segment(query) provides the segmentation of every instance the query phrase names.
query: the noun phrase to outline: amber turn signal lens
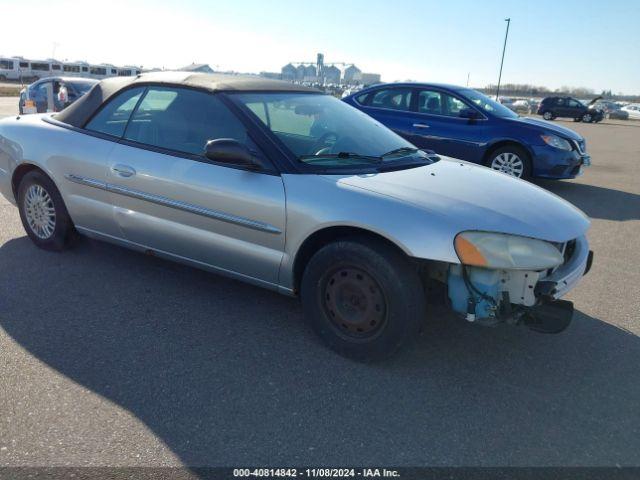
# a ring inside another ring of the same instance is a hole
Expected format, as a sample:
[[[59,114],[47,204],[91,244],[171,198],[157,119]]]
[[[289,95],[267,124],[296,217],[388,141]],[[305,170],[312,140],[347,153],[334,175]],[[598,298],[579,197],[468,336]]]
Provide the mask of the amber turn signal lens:
[[[458,235],[455,239],[454,243],[456,252],[462,263],[466,265],[481,266],[487,266],[487,261],[477,247],[460,235]]]

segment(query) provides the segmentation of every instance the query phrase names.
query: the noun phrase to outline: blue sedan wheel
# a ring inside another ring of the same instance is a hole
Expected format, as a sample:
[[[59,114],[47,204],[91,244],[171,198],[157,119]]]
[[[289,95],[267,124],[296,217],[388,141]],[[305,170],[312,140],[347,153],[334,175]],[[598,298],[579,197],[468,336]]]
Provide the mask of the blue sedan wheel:
[[[487,166],[492,169],[517,178],[526,178],[530,175],[529,160],[525,152],[521,149],[514,146],[508,146],[499,149],[491,154],[489,162],[487,162]]]

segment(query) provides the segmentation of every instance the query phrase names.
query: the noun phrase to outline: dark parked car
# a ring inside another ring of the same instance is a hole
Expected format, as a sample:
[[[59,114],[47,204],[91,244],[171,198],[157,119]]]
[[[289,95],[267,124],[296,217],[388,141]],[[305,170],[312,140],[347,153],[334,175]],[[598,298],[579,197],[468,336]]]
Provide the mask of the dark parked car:
[[[625,120],[629,120],[629,112],[621,109],[623,108],[614,102],[606,102],[606,107],[604,110],[606,117],[610,119]]]
[[[537,119],[521,117],[505,106],[470,88],[438,84],[399,83],[380,85],[366,89],[342,99],[366,113],[407,139],[419,148],[432,150],[437,153],[483,165],[519,178],[538,177],[558,179],[574,178],[582,172],[583,167],[590,165],[590,157],[586,154],[584,138],[570,129]]]
[[[538,108],[538,114],[543,116],[544,120],[552,120],[558,117],[571,118],[577,121],[582,121],[588,123],[595,122],[599,122],[604,119],[604,115],[603,111],[595,107],[595,103],[602,98],[600,97],[594,99],[587,105],[572,97],[566,97],[557,96],[544,98]]]
[[[49,84],[52,87],[54,111],[60,111],[75,101],[90,90],[99,80],[87,78],[61,77],[49,77],[37,81],[28,86],[20,92],[19,105],[19,111],[21,115],[25,113],[25,103],[28,95],[28,99],[34,102],[38,113],[45,113],[48,109],[48,100],[47,93]],[[60,91],[66,88],[66,96],[61,96]]]

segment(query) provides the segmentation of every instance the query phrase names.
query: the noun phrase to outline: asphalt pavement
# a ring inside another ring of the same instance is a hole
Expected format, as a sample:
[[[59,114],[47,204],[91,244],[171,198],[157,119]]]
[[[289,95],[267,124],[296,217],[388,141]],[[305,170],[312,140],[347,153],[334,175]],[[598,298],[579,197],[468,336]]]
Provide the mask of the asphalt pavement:
[[[572,465],[589,466],[640,465],[640,122],[587,125],[561,122],[585,134],[594,165],[575,181],[537,183],[580,206],[594,220],[589,236],[596,257],[592,270],[568,298],[576,303],[576,316],[568,330],[558,335],[541,335],[520,327],[478,328],[439,311],[433,312],[415,346],[389,361],[368,366],[343,359],[325,348],[306,325],[297,300],[211,274],[84,238],[74,250],[59,254],[39,250],[26,238],[15,207],[0,199],[0,465],[216,466],[365,465],[422,466],[535,466]]]

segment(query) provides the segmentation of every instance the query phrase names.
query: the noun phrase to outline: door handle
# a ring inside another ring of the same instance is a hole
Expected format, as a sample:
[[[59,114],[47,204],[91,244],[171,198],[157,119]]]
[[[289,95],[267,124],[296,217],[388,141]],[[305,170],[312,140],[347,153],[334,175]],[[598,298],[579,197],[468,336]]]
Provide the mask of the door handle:
[[[111,170],[117,175],[123,177],[130,177],[135,175],[136,173],[135,169],[129,166],[120,164],[117,164],[113,166],[112,165]]]
[[[414,123],[413,126],[415,128],[420,128],[425,129],[430,128],[429,125],[428,125],[421,123]]]

